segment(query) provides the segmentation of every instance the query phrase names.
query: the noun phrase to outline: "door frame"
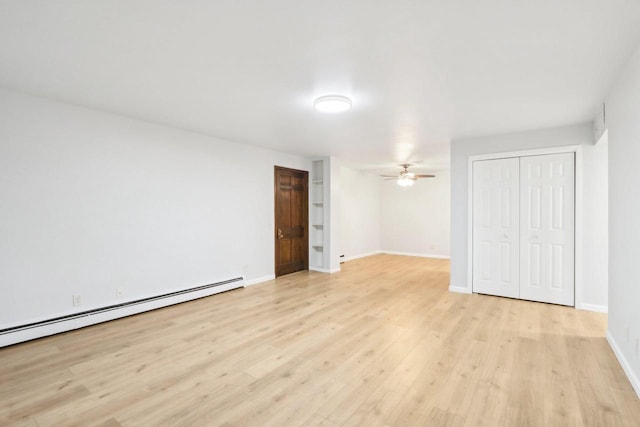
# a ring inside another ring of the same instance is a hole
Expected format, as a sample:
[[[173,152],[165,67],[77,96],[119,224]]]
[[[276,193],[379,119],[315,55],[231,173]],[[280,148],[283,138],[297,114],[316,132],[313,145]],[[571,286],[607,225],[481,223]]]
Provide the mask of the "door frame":
[[[468,293],[473,293],[473,175],[473,162],[478,161],[552,154],[575,153],[575,193],[574,248],[574,308],[583,309],[583,191],[583,162],[581,145],[569,145],[553,147],[476,155],[468,156],[468,191],[467,210],[468,216],[467,229],[467,285]]]
[[[274,276],[279,278],[278,271],[278,260],[279,250],[277,230],[277,193],[278,189],[277,174],[279,170],[300,173],[304,174],[304,193],[303,197],[304,203],[303,213],[304,233],[304,245],[305,249],[304,254],[304,270],[299,271],[309,270],[309,218],[308,214],[309,206],[309,190],[308,185],[309,175],[309,171],[301,170],[274,165],[274,181],[273,179],[274,191],[273,195],[274,197],[273,235],[274,241]]]

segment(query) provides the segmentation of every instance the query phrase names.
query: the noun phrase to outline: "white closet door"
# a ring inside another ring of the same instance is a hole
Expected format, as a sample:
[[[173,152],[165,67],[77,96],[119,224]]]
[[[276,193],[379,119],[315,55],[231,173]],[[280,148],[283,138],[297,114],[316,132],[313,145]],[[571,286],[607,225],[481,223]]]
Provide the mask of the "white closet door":
[[[520,207],[520,252],[521,256],[520,277],[520,298],[530,300],[574,306],[574,153],[521,157],[520,192],[521,196]]]
[[[477,161],[473,164],[473,292],[482,293],[517,298],[519,295],[519,158],[508,158],[495,160]]]

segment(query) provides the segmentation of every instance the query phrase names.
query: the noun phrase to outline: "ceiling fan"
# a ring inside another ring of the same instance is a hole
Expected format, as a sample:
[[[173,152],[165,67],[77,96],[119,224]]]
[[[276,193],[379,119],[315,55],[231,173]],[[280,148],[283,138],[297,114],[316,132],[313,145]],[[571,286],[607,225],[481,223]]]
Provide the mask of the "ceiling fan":
[[[402,164],[400,165],[403,169],[398,176],[388,175],[379,175],[382,177],[386,178],[386,180],[397,180],[398,185],[406,187],[408,186],[412,186],[414,182],[418,179],[423,178],[434,178],[436,175],[424,174],[415,174],[408,171],[408,168],[412,166],[412,164]]]

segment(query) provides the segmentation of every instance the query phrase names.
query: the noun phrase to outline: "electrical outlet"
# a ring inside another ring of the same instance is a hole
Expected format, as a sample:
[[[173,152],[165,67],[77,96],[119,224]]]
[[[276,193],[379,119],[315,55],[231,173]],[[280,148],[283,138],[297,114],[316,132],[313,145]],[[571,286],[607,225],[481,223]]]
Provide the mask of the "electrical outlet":
[[[77,307],[81,305],[82,303],[81,296],[79,295],[73,295],[72,300],[74,308],[75,307]]]
[[[116,297],[119,298],[123,297],[124,293],[124,288],[122,287],[118,287],[116,290]]]

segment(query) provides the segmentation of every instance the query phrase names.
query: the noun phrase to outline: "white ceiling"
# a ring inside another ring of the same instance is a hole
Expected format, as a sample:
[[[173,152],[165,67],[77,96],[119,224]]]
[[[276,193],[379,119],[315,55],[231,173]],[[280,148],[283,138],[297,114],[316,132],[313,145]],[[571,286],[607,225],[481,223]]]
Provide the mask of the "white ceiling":
[[[0,0],[0,86],[256,145],[307,155],[334,155],[365,165],[391,164],[413,159],[424,160],[423,169],[447,167],[449,141],[454,138],[557,126],[591,120],[615,76],[640,38],[640,0],[451,0],[447,1],[229,0],[172,1],[148,0]],[[337,93],[353,99],[353,109],[342,116],[320,115],[311,108],[314,97]]]

